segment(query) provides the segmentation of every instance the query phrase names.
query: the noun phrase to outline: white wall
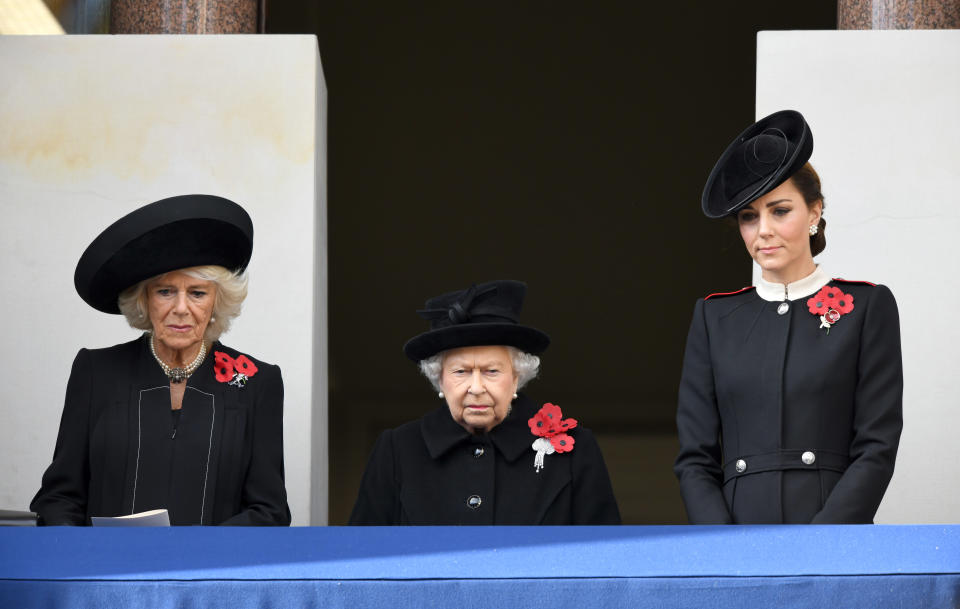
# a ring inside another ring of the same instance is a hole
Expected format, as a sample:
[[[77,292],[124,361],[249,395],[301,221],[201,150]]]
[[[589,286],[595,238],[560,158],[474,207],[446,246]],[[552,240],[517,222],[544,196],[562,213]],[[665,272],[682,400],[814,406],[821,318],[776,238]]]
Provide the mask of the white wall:
[[[921,31],[763,32],[758,35],[757,72],[757,118],[787,107],[803,112],[815,137],[811,162],[821,175],[826,199],[827,249],[818,259],[832,275],[887,284],[896,296],[900,310],[905,383],[904,428],[894,477],[878,513],[877,523],[960,523],[960,395],[955,388],[960,371],[960,315],[960,280],[958,276],[960,232],[960,30]]]
[[[0,482],[0,507],[26,510],[52,454],[70,365],[78,348],[109,346],[138,336],[121,318],[91,310],[75,293],[72,281],[75,264],[87,244],[111,222],[140,205],[168,196],[189,193],[216,193],[241,203],[252,216],[255,231],[249,296],[234,327],[222,341],[282,368],[285,385],[285,460],[289,501],[295,524],[326,523],[326,206],[325,141],[326,91],[314,36],[52,36],[48,37],[0,37],[0,281],[5,297],[0,298],[0,460],[5,466]]]

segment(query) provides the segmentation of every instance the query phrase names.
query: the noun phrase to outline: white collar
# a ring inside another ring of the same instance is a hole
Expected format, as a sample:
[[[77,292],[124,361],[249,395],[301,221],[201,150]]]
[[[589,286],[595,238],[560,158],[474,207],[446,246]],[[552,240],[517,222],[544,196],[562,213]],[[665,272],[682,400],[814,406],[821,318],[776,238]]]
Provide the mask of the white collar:
[[[817,265],[814,272],[800,280],[787,284],[774,283],[767,281],[760,277],[756,287],[757,294],[763,299],[769,301],[783,301],[788,299],[793,300],[813,295],[822,287],[828,283],[831,279],[823,269],[822,265]]]

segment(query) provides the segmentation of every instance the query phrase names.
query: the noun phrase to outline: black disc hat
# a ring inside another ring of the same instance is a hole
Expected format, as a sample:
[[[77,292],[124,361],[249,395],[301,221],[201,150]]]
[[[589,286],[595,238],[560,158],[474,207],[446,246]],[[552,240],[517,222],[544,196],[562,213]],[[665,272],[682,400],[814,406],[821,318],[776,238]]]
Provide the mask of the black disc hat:
[[[803,116],[795,110],[782,110],[761,119],[741,133],[726,149],[711,171],[702,194],[702,209],[709,218],[719,218],[735,213],[753,201],[774,189],[787,180],[807,162],[811,155],[813,147],[813,136]]]
[[[540,330],[519,324],[518,319],[526,292],[526,286],[523,282],[508,280],[499,280],[473,285],[468,289],[451,292],[426,300],[426,309],[417,311],[418,315],[430,321],[430,330],[409,340],[403,347],[406,356],[416,362],[448,349],[471,346],[492,345],[512,346],[529,353],[538,354],[546,349],[550,341],[549,336]]]
[[[253,229],[251,218],[239,204],[224,198],[210,195],[192,194],[163,199],[136,209],[107,227],[85,250],[77,265],[74,278],[75,288],[83,300],[99,311],[115,314],[120,313],[117,300],[121,292],[140,281],[175,270],[204,265],[218,265],[236,271],[245,269],[252,255]]]

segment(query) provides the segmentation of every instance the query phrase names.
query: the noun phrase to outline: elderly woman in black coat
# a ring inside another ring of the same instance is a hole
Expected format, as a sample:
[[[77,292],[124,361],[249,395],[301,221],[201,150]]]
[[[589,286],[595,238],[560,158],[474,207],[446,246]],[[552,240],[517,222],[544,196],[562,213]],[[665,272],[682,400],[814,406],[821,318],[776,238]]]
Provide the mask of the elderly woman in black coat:
[[[146,333],[131,342],[100,349],[81,349],[73,363],[53,459],[30,506],[44,525],[86,525],[94,517],[123,515],[166,508],[171,525],[287,525],[290,521],[284,482],[282,430],[283,385],[279,368],[227,347],[217,340],[238,314],[247,292],[246,267],[252,252],[253,227],[248,213],[232,201],[210,195],[188,195],[165,199],[137,209],[111,225],[92,242],[78,262],[74,282],[80,296],[95,309],[108,313],[123,313],[130,325]]]
[[[610,481],[598,444],[590,432],[552,403],[539,406],[519,390],[538,373],[539,355],[550,343],[544,332],[516,323],[527,286],[517,281],[492,281],[426,301],[427,310],[417,312],[431,321],[431,330],[410,340],[403,349],[433,385],[444,404],[417,420],[382,433],[373,449],[350,520],[351,525],[521,525],[619,524],[620,518]]]
[[[808,162],[813,144],[809,126],[798,112],[787,110],[766,117],[742,133],[719,159],[704,188],[702,207],[708,217],[733,217],[748,251],[763,272],[758,285],[697,300],[688,338],[680,387],[677,420],[681,448],[675,466],[690,523],[871,523],[893,473],[902,422],[902,369],[897,306],[889,288],[871,283],[833,278],[812,260],[825,246],[822,193],[819,178]]]

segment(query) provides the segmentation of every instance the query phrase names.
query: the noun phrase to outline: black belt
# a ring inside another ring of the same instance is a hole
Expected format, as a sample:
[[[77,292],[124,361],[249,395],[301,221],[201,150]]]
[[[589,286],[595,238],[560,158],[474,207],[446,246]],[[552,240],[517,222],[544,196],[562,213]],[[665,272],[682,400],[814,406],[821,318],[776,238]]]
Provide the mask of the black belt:
[[[742,456],[727,462],[723,465],[724,482],[743,476],[763,472],[789,470],[828,470],[843,473],[849,465],[850,460],[847,454],[826,450],[782,450],[774,452],[762,454]]]

